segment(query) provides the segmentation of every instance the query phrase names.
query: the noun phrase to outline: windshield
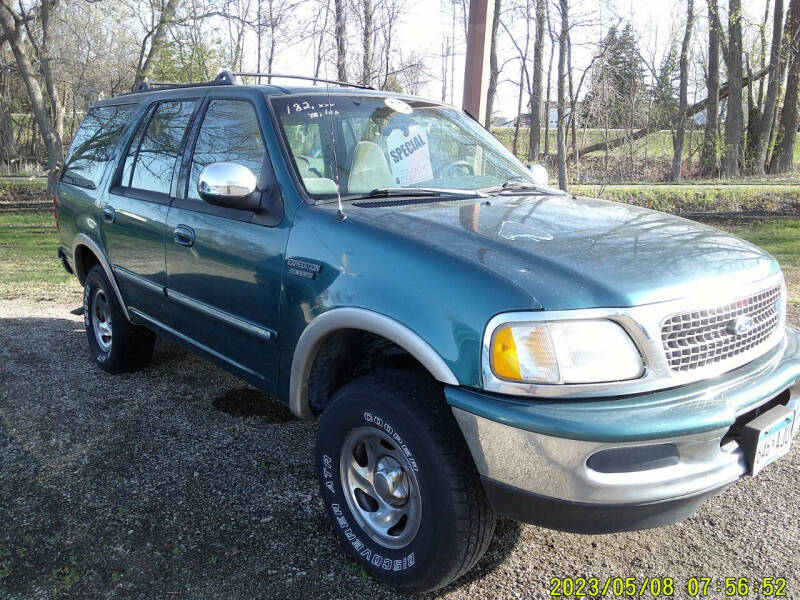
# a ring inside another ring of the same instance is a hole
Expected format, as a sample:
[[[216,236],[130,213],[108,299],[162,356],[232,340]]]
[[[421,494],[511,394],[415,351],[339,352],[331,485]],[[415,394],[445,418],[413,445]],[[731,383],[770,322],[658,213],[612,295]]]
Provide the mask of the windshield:
[[[336,175],[343,199],[361,197],[375,190],[403,188],[412,190],[473,191],[510,182],[535,185],[527,169],[497,140],[477,123],[460,111],[427,101],[380,97],[321,93],[271,98],[291,159],[308,194],[318,202],[336,200]]]

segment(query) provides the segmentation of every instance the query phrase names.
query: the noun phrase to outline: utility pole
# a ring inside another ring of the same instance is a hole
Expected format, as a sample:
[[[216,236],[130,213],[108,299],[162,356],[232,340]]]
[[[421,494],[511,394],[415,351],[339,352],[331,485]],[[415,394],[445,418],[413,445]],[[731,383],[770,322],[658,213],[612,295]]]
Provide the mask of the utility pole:
[[[469,17],[465,66],[464,89],[462,104],[463,109],[476,120],[485,125],[486,109],[488,86],[492,24],[495,0],[471,0],[469,8]]]

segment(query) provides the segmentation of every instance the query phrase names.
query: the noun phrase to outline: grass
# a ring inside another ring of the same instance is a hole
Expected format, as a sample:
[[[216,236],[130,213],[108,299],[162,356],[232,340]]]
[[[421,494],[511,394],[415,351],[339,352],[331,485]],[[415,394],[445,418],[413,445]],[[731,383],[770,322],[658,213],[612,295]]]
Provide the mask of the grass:
[[[35,282],[60,283],[69,280],[71,276],[64,271],[56,254],[58,246],[58,234],[52,213],[48,211],[0,212],[0,284]]]
[[[785,270],[800,270],[800,220],[794,220],[774,219],[776,220],[763,221],[744,226],[734,225],[724,227],[729,231],[764,249],[776,257]],[[800,301],[797,297],[795,301]]]

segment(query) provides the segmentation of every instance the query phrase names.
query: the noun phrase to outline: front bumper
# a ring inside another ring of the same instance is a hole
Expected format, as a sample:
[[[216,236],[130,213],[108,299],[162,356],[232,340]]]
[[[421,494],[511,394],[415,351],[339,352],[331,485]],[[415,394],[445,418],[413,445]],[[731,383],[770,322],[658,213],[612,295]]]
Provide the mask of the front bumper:
[[[788,327],[785,340],[772,351],[745,366],[713,379],[667,390],[618,398],[540,400],[511,397],[454,387],[446,388],[446,396],[467,442],[491,503],[498,512],[519,520],[570,531],[600,533],[665,525],[691,515],[703,501],[750,471],[745,452],[736,434],[742,421],[752,419],[760,407],[781,403],[797,411],[800,406],[800,333]]]

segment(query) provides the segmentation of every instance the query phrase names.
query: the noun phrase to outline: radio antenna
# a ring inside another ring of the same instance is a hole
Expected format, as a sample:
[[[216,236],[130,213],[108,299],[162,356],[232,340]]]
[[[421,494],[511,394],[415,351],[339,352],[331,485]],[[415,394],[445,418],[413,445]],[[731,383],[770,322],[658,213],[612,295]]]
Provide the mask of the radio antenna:
[[[340,188],[339,170],[337,157],[334,124],[333,114],[334,108],[331,100],[330,83],[326,81],[326,88],[327,92],[329,121],[334,165],[334,178],[336,186],[337,200],[338,209],[336,218],[338,222],[343,222],[347,217],[343,210]],[[328,80],[327,67],[327,60],[325,61],[325,79]]]

